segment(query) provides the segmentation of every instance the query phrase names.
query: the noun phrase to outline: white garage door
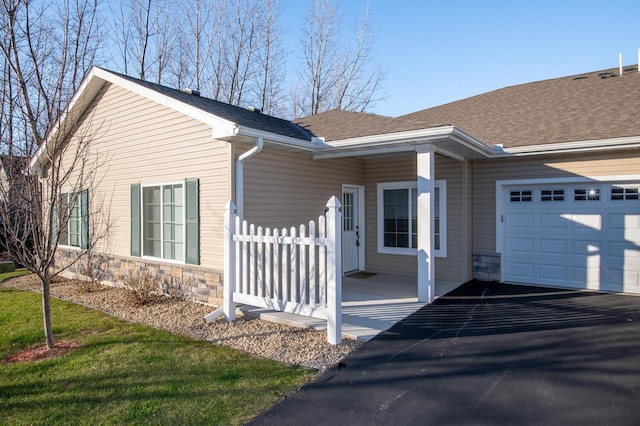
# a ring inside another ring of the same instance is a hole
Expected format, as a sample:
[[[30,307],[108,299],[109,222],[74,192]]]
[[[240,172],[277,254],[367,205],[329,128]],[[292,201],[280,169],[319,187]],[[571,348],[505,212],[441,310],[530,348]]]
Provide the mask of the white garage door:
[[[640,183],[616,183],[507,186],[503,192],[503,280],[510,282],[539,284],[565,287],[633,293],[640,293]]]

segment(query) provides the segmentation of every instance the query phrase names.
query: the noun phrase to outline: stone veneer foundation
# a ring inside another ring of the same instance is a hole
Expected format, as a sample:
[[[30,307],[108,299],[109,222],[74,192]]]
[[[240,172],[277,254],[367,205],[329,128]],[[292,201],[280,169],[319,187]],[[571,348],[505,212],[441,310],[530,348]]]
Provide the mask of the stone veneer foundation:
[[[473,278],[482,281],[501,281],[501,258],[500,254],[473,254]]]
[[[174,285],[180,285],[182,291],[186,294],[190,300],[214,306],[223,306],[223,281],[221,272],[195,265],[166,263],[154,261],[133,257],[121,257],[103,254],[87,254],[75,264],[64,271],[61,275],[68,278],[78,279],[95,280],[107,285],[122,286],[124,279],[127,275],[149,273],[155,278],[159,286],[163,283],[169,282]],[[58,249],[56,262],[60,264],[68,264],[76,258],[76,252],[72,250]]]

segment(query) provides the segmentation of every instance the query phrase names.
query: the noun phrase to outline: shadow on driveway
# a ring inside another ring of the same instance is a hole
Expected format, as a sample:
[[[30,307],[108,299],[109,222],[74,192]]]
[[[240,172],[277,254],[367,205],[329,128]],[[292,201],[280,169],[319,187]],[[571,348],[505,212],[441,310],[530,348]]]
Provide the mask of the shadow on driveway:
[[[595,424],[640,425],[640,297],[480,282],[470,282],[423,308],[380,335],[298,392],[255,419],[252,424],[296,425],[301,424],[478,424]]]

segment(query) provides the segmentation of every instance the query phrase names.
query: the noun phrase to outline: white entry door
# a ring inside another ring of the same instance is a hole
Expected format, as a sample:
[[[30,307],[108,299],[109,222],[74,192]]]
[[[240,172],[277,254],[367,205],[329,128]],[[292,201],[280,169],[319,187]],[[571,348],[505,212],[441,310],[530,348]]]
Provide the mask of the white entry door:
[[[343,221],[342,246],[342,250],[343,272],[345,273],[359,269],[360,236],[359,209],[358,187],[343,187],[342,208]]]

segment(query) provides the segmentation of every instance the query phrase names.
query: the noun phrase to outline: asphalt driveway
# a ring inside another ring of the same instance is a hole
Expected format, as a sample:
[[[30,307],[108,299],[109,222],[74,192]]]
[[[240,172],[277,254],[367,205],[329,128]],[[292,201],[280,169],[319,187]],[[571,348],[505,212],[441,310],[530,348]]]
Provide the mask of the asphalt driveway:
[[[298,392],[255,419],[251,424],[299,425],[304,424],[358,425],[387,424],[509,424],[562,425],[587,424],[640,425],[640,297],[487,283],[471,282],[425,307],[374,339]]]

